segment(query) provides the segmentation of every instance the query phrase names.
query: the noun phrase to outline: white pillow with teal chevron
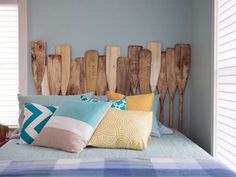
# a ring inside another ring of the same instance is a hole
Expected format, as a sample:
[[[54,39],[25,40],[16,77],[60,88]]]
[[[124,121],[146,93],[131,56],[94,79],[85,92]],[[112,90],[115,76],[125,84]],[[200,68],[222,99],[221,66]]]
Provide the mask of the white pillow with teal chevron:
[[[58,108],[55,106],[46,106],[34,103],[25,103],[24,106],[24,116],[25,116],[23,124],[20,138],[20,144],[31,144],[38,135],[56,110]]]
[[[118,100],[110,100],[111,104],[112,102],[111,108],[113,108],[119,110],[126,110],[126,105],[127,105],[126,101],[126,97],[125,95],[122,99]],[[107,101],[101,100],[97,98],[91,98],[84,95],[81,95],[80,97],[82,101],[93,102],[91,103],[102,102],[109,102]]]

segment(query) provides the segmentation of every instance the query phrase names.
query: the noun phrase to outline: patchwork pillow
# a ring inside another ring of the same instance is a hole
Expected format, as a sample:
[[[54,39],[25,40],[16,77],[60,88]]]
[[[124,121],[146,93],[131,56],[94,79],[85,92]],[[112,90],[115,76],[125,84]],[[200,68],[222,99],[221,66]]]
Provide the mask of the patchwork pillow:
[[[154,97],[154,93],[150,93],[152,94],[146,94],[130,96],[126,96],[127,101],[127,110],[136,110],[147,111],[151,111]],[[116,93],[108,91],[107,94],[109,100],[119,100],[125,97],[125,95],[119,94],[121,93]]]
[[[100,122],[109,108],[110,108],[111,104],[110,102],[94,102],[78,101],[68,100],[63,102],[50,119],[39,135],[34,141],[32,145],[44,146],[64,150],[70,152],[78,152],[82,151],[87,144],[97,126]]]
[[[145,149],[147,147],[147,143],[151,132],[152,124],[152,112],[138,111],[129,110],[125,111],[122,111],[115,109],[110,108],[104,117],[101,122],[98,126],[89,142],[88,146],[89,145],[97,147],[110,148],[121,148],[141,150]]]
[[[112,103],[111,108],[114,108],[120,110],[126,110],[126,99],[125,95],[122,99],[118,100],[110,100]],[[102,100],[95,98],[90,98],[84,95],[81,95],[81,99],[82,101],[95,102],[102,102]]]
[[[57,108],[54,106],[44,106],[39,104],[33,103],[25,103],[24,108],[24,115],[25,119],[24,120],[20,137],[20,143],[23,144],[31,144],[41,131],[42,129],[51,117],[56,110]]]
[[[147,94],[131,96],[126,96],[127,98],[127,110],[136,110],[147,111],[151,111],[153,112],[152,129],[151,135],[155,137],[160,137],[160,133],[158,124],[157,119],[159,119],[157,115],[157,109],[159,106],[159,94],[158,94],[154,96],[154,93],[150,94]],[[108,91],[107,93],[108,99],[114,99],[116,100],[121,98],[125,96],[119,93],[116,93]]]

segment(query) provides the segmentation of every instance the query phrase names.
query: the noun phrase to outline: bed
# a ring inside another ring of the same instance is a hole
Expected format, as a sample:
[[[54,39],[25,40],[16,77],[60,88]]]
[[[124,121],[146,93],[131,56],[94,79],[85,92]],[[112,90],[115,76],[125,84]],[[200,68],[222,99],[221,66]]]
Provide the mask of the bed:
[[[82,176],[99,176],[103,177],[122,176],[202,176],[236,176],[233,172],[223,166],[214,160],[209,154],[178,131],[174,130],[173,135],[164,135],[159,138],[152,137],[146,150],[140,151],[121,149],[108,149],[88,147],[83,150],[80,154],[67,152],[53,149],[26,145],[19,145],[17,139],[13,139],[6,143],[0,150],[0,176]]]

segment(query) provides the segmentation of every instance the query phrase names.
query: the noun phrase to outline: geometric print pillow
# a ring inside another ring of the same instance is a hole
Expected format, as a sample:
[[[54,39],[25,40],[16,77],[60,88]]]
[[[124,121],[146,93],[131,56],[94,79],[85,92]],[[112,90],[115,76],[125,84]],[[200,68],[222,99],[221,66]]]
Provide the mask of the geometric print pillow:
[[[118,100],[110,100],[111,104],[112,102],[111,108],[113,108],[119,110],[126,110],[126,105],[127,105],[126,101],[126,97],[124,96],[122,99]],[[82,95],[81,96],[81,100],[84,101],[95,103],[98,102],[105,102],[107,101],[103,101],[96,98],[90,98],[86,96]]]
[[[46,106],[34,103],[25,103],[24,108],[24,119],[21,132],[20,141],[21,144],[31,144],[41,131],[42,129],[51,117],[56,110],[58,108],[55,106]]]

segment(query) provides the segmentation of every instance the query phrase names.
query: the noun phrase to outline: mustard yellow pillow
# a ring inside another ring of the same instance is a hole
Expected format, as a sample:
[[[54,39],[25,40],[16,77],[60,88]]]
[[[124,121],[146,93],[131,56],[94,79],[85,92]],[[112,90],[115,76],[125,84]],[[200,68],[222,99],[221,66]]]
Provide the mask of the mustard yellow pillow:
[[[127,100],[127,110],[135,110],[146,111],[150,111],[152,110],[152,106],[154,97],[154,93],[152,93],[150,94],[137,95],[131,96],[126,96]],[[122,99],[125,95],[119,94],[121,93],[116,93],[108,91],[107,94],[108,99],[111,100],[118,100]]]
[[[93,135],[88,144],[89,145],[97,147],[110,148],[121,148],[141,150],[145,149],[147,147],[147,143],[151,132],[152,126],[152,112],[138,111],[123,111],[115,109],[110,108],[96,129]]]

